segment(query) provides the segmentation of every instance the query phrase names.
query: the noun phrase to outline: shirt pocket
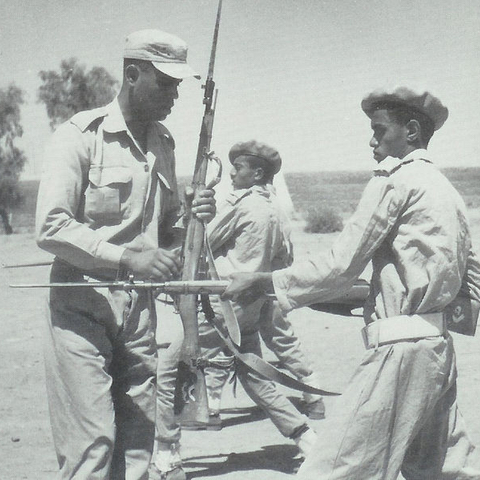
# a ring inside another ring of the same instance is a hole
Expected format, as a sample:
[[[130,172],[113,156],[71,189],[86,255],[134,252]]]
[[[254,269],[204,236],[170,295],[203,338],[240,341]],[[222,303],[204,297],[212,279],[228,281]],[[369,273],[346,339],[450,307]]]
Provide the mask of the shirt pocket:
[[[132,173],[130,168],[121,166],[101,167],[92,165],[89,171],[89,182],[85,194],[85,215],[95,221],[112,224],[119,223],[122,218],[127,214],[129,200],[132,189]]]

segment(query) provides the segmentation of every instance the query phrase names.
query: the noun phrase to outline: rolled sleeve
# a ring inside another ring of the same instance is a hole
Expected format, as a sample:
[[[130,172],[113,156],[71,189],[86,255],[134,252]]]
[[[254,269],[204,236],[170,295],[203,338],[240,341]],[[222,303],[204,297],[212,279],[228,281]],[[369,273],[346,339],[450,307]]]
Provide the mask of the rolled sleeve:
[[[272,277],[276,295],[282,310],[287,311],[316,302],[325,302],[331,300],[348,291],[371,259],[374,253],[384,240],[390,231],[398,215],[399,207],[395,191],[392,185],[382,179],[374,177],[367,186],[355,214],[350,219],[330,250],[325,251],[307,260],[294,262],[291,267],[273,272]]]

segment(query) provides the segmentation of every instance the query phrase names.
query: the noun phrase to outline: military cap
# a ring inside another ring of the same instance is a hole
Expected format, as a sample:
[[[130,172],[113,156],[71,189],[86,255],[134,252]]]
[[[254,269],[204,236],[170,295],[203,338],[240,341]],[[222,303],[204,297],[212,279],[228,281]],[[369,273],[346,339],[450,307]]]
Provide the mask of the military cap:
[[[232,165],[237,157],[242,156],[250,156],[260,158],[266,161],[272,168],[273,175],[280,171],[282,162],[281,158],[277,150],[265,144],[254,140],[244,142],[239,142],[232,147],[229,153],[229,159]]]
[[[157,70],[175,79],[183,79],[192,76],[196,78],[201,78],[187,63],[187,44],[179,38],[171,34],[159,30],[151,29],[136,31],[128,36],[127,35],[123,57],[126,58],[150,61]]]
[[[429,91],[418,91],[405,87],[396,87],[391,89],[378,89],[369,94],[362,100],[361,105],[363,111],[370,117],[375,110],[377,105],[383,103],[391,103],[405,106],[422,113],[428,117],[433,122],[434,130],[438,130],[448,118],[448,110],[437,97],[433,96]]]

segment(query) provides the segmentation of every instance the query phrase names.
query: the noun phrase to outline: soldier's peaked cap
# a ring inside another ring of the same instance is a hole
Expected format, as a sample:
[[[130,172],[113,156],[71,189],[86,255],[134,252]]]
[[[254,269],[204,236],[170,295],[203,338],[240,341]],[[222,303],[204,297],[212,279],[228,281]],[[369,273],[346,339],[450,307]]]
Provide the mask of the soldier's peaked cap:
[[[236,159],[241,156],[250,156],[260,158],[264,160],[271,166],[273,174],[279,173],[282,163],[282,161],[278,151],[272,147],[255,140],[251,140],[246,142],[239,142],[232,147],[229,153],[229,161],[233,164]]]
[[[390,89],[378,89],[369,94],[362,100],[361,105],[362,110],[369,116],[376,110],[378,106],[384,103],[396,104],[405,106],[422,113],[428,117],[433,122],[434,130],[438,130],[448,118],[448,110],[439,99],[427,91],[417,90],[410,88],[397,86]]]
[[[183,79],[189,77],[201,78],[187,63],[187,44],[181,39],[173,35],[159,30],[149,29],[134,32],[127,36],[123,56],[124,58],[150,61],[157,70],[175,79]]]

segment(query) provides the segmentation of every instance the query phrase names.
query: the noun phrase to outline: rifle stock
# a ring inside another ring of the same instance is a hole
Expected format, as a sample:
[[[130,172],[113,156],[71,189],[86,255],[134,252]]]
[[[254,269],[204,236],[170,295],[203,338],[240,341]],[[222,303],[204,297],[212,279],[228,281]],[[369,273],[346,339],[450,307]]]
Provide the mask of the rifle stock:
[[[182,321],[185,335],[178,368],[174,410],[180,421],[196,421],[204,423],[208,422],[208,407],[203,366],[199,360],[200,356],[197,311],[197,297],[192,295],[179,295],[177,302],[178,308]],[[213,74],[222,0],[219,0],[211,54],[208,73],[204,87],[204,99],[205,109],[202,121],[192,185],[194,201],[198,196],[199,192],[205,188],[206,179],[215,110],[214,105],[215,84],[213,80]],[[204,243],[204,224],[192,215],[189,208],[186,213],[186,218],[188,223],[183,253],[184,257],[182,281],[190,281],[196,279],[198,272],[199,262],[202,255]]]

